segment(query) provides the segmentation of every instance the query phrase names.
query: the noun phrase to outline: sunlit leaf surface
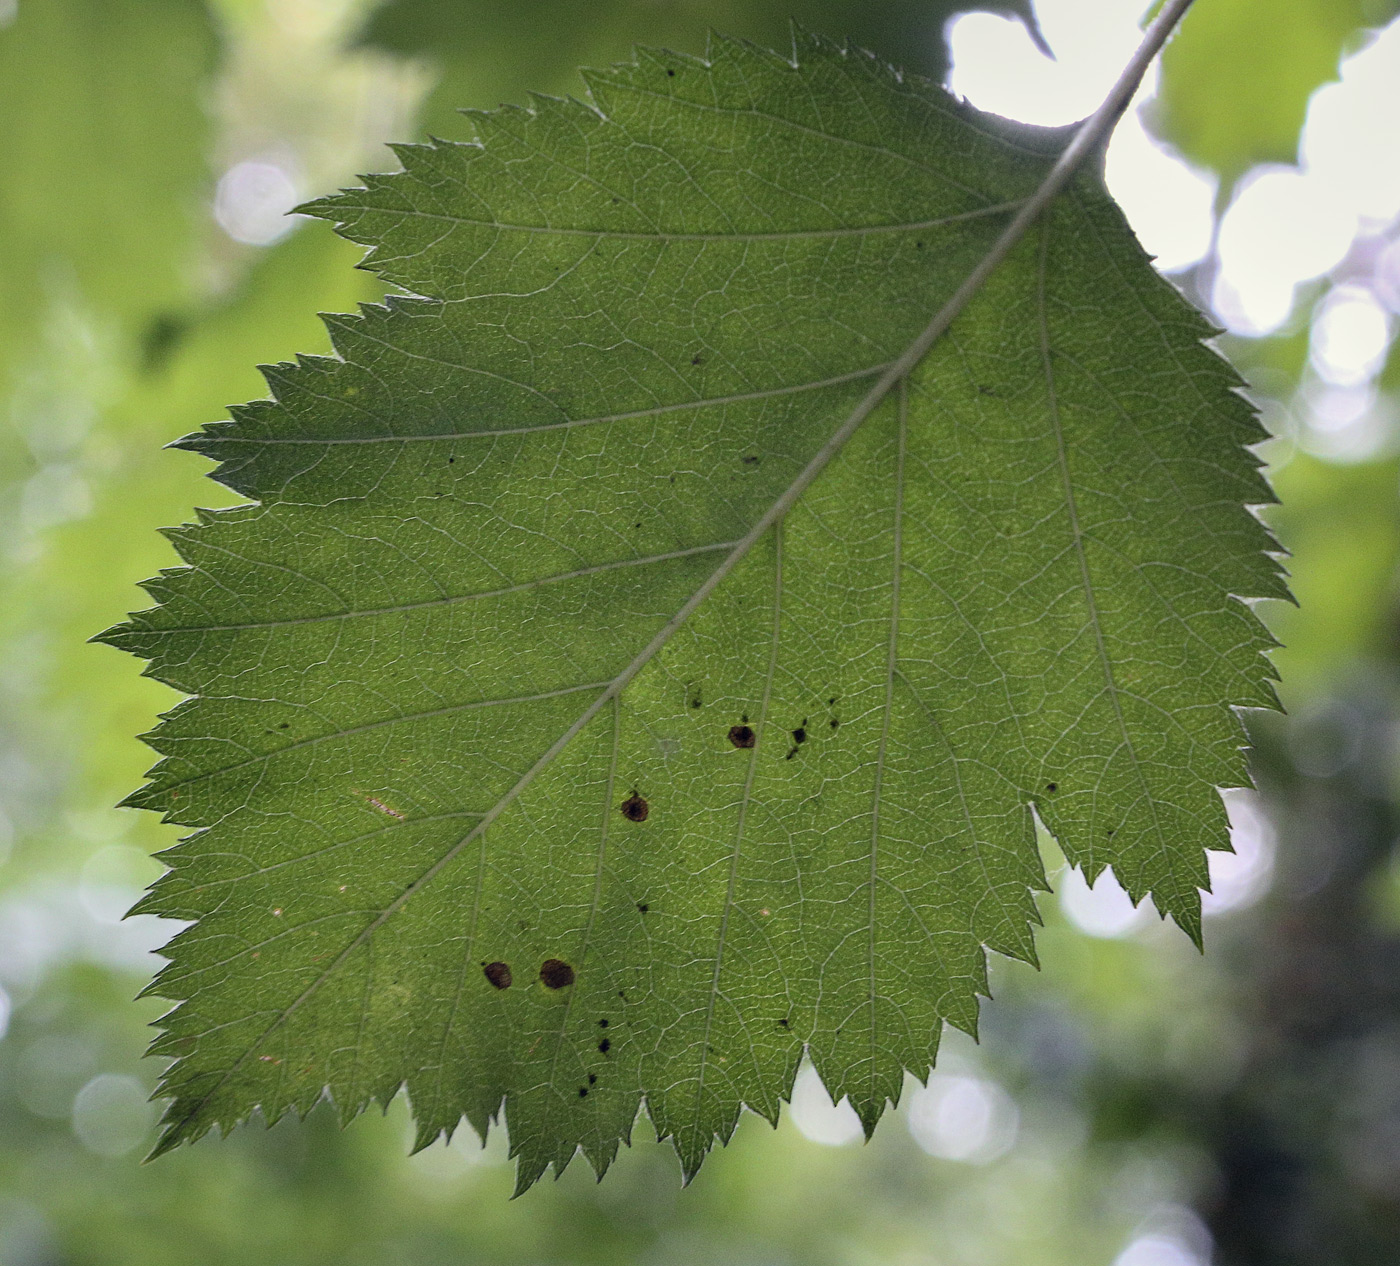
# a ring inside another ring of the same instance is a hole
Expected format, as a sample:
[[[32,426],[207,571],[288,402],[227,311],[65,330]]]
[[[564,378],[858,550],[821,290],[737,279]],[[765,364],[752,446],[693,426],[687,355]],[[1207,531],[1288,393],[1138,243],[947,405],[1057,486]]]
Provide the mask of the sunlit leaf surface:
[[[329,321],[338,355],[270,369],[273,396],[185,441],[252,503],[171,533],[188,566],[150,583],[160,605],[107,635],[189,696],[151,738],[164,758],[133,801],[195,828],[142,910],[197,922],[174,941],[154,992],[179,1001],[154,1049],[173,1057],[163,1149],[249,1115],[309,1109],[327,1086],[346,1117],[407,1085],[422,1141],[506,1109],[522,1187],[582,1149],[596,1167],[608,1164],[643,1104],[690,1174],[747,1107],[774,1119],[804,1052],[870,1130],[907,1070],[927,1072],[944,1023],[974,1028],[987,948],[1030,959],[1040,870],[1032,808],[1092,879],[1105,865],[1197,938],[1206,849],[1226,845],[1218,788],[1245,781],[1235,706],[1270,704],[1265,634],[1239,597],[1282,594],[1265,533],[1245,505],[1270,499],[1245,445],[1260,435],[1231,370],[1199,341],[1209,327],[1151,267],[1095,177],[1081,177],[772,530],[739,547],[973,267],[1039,180],[1061,138],[979,117],[935,87],[804,36],[798,64],[722,41],[704,62],[660,53],[588,78],[592,98],[472,116],[481,143],[403,149],[404,170],[313,208],[373,251],[368,266],[414,296]]]

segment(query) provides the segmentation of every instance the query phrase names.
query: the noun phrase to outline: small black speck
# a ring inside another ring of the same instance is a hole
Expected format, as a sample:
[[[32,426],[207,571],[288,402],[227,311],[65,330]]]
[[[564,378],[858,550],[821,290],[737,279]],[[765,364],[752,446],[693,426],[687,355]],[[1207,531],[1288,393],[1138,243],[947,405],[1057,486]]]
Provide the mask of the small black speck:
[[[620,198],[614,196],[611,200],[614,205],[620,202]]]
[[[586,1098],[589,1092],[587,1087],[582,1086],[578,1088],[578,1094],[580,1098]]]
[[[673,475],[669,477],[669,483],[673,485],[676,481],[676,477]]]
[[[832,718],[829,723],[831,729],[835,730],[839,727],[840,723],[839,719],[835,718]]]
[[[1115,828],[1109,828],[1106,833],[1108,837],[1112,837],[1115,834],[1116,830]]]
[[[804,720],[804,725],[799,727],[791,732],[795,743],[800,744],[806,742],[807,736]]]
[[[750,466],[758,464],[761,460],[759,456],[755,455],[747,455],[742,458],[743,464]]]
[[[924,249],[924,242],[921,240],[916,241],[916,249]]]
[[[790,761],[795,758],[798,753],[799,749],[795,744],[786,755],[785,759]]]
[[[610,1039],[604,1038],[598,1044],[597,1050],[606,1055],[610,1049],[611,1044]]]
[[[597,1079],[596,1075],[590,1073],[588,1076],[589,1085],[593,1085],[596,1084]]]
[[[837,697],[833,696],[828,699],[828,706],[834,706],[837,701]]]
[[[455,464],[455,456],[450,456],[448,460],[448,464]]]
[[[691,360],[691,366],[697,366],[703,364],[703,359],[700,355],[696,355]]]
[[[285,730],[290,727],[290,723],[284,722],[279,725],[278,729]]]
[[[634,524],[634,528],[639,528],[641,527],[641,523],[639,522],[635,522]]]
[[[1050,782],[1046,784],[1046,791],[1053,793],[1058,790],[1058,785],[1054,782]]]
[[[638,912],[644,914],[648,913],[649,909],[648,903],[640,902],[635,905]]]
[[[600,1018],[598,1022],[599,1026],[603,1028],[608,1028],[610,1021],[606,1018]]]
[[[674,69],[668,69],[667,72],[668,77],[674,77],[675,73]]]
[[[779,1026],[785,1028],[789,1027],[790,1022],[788,1018],[782,1018],[777,1021]]]
[[[626,999],[625,991],[619,990],[618,995],[625,1003]]]

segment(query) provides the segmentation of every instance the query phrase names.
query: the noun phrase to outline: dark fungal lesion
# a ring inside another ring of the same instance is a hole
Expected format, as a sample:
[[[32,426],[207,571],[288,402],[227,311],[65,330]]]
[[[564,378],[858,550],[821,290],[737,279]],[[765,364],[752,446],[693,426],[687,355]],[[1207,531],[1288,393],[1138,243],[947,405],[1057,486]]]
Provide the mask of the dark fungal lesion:
[[[498,990],[508,989],[512,983],[512,974],[509,965],[501,960],[482,964],[484,975],[487,981]]]
[[[571,965],[561,959],[551,958],[544,961],[540,969],[539,978],[544,985],[553,990],[558,990],[572,985],[575,980],[575,971]]]
[[[645,822],[649,815],[650,809],[649,802],[635,790],[631,794],[619,807],[620,811],[625,818],[634,823]]]
[[[808,736],[806,728],[809,722],[808,718],[803,718],[802,722],[798,727],[791,731],[791,736],[793,740],[793,744],[784,759],[790,760],[794,759],[800,748],[807,740]]]
[[[728,732],[728,740],[734,748],[742,750],[755,748],[756,740],[756,733],[747,723],[741,723],[730,728]]]

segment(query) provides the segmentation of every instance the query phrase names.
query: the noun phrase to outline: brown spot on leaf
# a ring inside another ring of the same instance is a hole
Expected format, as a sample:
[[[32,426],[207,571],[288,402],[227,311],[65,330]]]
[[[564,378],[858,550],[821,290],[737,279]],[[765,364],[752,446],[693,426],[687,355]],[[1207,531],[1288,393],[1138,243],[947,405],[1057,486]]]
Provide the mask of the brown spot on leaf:
[[[483,972],[488,982],[498,990],[508,989],[512,983],[512,973],[507,963],[500,961],[495,961],[483,965]]]
[[[620,805],[620,810],[624,817],[633,822],[639,823],[644,821],[648,818],[650,810],[648,802],[635,791]]]
[[[561,960],[552,958],[544,961],[539,972],[540,979],[548,988],[557,990],[572,985],[575,980],[575,972],[571,965]]]
[[[399,821],[405,820],[405,815],[377,798],[372,796],[365,796],[367,803],[381,812]]]
[[[757,740],[754,730],[749,726],[744,724],[733,726],[728,732],[728,739],[736,749],[753,749]]]

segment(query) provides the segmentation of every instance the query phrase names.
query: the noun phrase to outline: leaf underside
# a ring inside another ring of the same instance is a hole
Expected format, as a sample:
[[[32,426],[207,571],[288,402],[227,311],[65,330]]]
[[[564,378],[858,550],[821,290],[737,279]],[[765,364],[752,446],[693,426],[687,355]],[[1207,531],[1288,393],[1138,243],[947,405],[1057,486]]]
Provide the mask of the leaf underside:
[[[188,696],[149,738],[162,758],[131,802],[198,830],[163,856],[170,869],[136,909],[186,921],[150,991],[177,1001],[152,1049],[170,1058],[163,1150],[249,1116],[305,1112],[329,1090],[345,1119],[407,1086],[421,1144],[506,1111],[521,1190],[580,1150],[601,1173],[644,1106],[690,1176],[747,1107],[774,1121],[804,1053],[870,1131],[907,1071],[926,1076],[944,1023],[974,1031],[988,948],[1033,962],[1034,891],[1045,889],[1032,811],[1091,880],[1105,865],[1198,940],[1206,849],[1228,847],[1219,788],[1246,783],[1236,706],[1273,706],[1266,633],[1241,597],[1285,596],[1268,535],[1248,507],[1273,499],[1245,446],[1263,437],[1231,369],[1200,341],[1212,330],[1152,267],[1095,176],[1083,173],[783,517],[735,561],[729,557],[968,273],[1044,175],[1064,137],[996,121],[861,54],[800,34],[795,61],[718,38],[703,61],[655,51],[586,78],[591,97],[473,115],[480,144],[401,147],[404,170],[309,207],[371,250],[365,265],[409,295],[328,320],[338,355],[268,368],[272,394],[181,443],[220,462],[213,476],[253,501],[169,533],[185,564],[148,583],[158,605],[103,636]],[[673,634],[647,649],[726,559],[735,566]]]

